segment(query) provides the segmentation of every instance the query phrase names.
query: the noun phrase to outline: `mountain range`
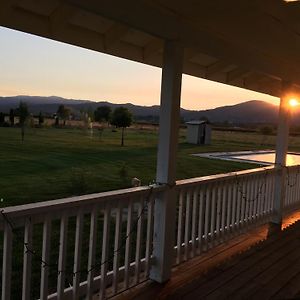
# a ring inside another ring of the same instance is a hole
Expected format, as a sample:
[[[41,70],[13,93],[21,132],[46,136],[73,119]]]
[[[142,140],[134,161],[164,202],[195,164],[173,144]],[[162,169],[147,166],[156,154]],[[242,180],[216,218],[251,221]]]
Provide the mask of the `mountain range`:
[[[90,110],[94,111],[98,106],[107,105],[113,109],[116,107],[123,106],[129,109],[137,120],[151,121],[154,122],[158,120],[159,112],[159,106],[141,106],[128,103],[120,104],[116,104],[105,101],[98,102],[94,101],[86,100],[67,99],[55,96],[46,97],[40,96],[14,96],[10,97],[0,97],[0,112],[8,113],[11,108],[16,109],[21,101],[26,102],[29,108],[30,112],[36,115],[40,112],[46,115],[53,115],[57,110],[59,105],[63,104],[71,109],[74,116],[80,116],[80,112]],[[234,124],[246,124],[250,123],[265,124],[271,124],[276,123],[278,115],[278,106],[274,105],[270,103],[258,100],[250,100],[250,101],[228,106],[222,106],[217,108],[205,110],[193,110],[181,109],[181,118],[185,121],[202,119],[204,117],[214,123],[219,123],[226,122]],[[293,114],[293,123],[300,123],[300,113],[298,112]]]

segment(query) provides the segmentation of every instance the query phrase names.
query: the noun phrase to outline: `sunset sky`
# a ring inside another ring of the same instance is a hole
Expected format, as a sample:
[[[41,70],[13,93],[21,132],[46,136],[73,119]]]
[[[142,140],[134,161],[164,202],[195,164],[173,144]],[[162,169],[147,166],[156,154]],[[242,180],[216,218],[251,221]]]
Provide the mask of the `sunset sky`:
[[[46,39],[0,27],[0,96],[29,95],[49,96],[54,95],[69,98],[101,101],[105,100],[116,103],[130,103],[142,105],[152,105],[159,104],[160,90],[161,69],[96,52]],[[230,105],[249,100],[263,100],[277,104],[280,99],[273,97],[189,76],[184,75],[182,90],[182,107],[188,109],[206,109],[226,105]]]

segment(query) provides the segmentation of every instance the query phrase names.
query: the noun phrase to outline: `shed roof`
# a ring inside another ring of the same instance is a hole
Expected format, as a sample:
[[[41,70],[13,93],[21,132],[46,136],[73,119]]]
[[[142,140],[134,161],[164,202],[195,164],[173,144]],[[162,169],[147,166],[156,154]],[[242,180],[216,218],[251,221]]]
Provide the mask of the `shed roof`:
[[[93,0],[46,0],[42,1],[28,0],[3,0],[0,4],[0,25],[71,44],[155,66],[161,67],[163,43],[165,39],[177,40],[185,46],[184,73],[215,81],[277,96],[280,96],[281,79],[292,81],[296,91],[300,90],[300,5],[298,1],[289,2],[281,0],[230,0],[226,1],[160,0],[107,0],[103,1]]]
[[[208,122],[203,120],[192,120],[194,121],[189,121],[185,123],[188,125],[195,125],[208,124]]]

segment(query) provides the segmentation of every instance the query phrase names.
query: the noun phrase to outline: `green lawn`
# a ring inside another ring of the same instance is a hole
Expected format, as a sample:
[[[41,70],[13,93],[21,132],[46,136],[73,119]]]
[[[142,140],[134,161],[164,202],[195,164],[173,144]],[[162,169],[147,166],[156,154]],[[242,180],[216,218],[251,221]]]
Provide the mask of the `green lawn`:
[[[25,136],[25,141],[22,145],[20,139],[20,128],[0,128],[0,189],[1,207],[59,198],[74,195],[118,189],[130,186],[130,178],[137,177],[141,179],[144,186],[155,180],[157,145],[157,130],[127,129],[124,148],[120,146],[120,131],[114,132],[110,129],[105,130],[100,141],[97,130],[92,137],[85,130],[75,129],[28,129]],[[213,141],[211,146],[196,146],[185,143],[185,132],[183,129],[180,133],[180,140],[177,163],[177,178],[181,179],[232,171],[254,167],[254,165],[193,157],[188,154],[211,151],[229,151],[272,148],[275,140],[273,136],[265,138],[257,134],[251,133],[213,132]],[[293,144],[300,146],[297,139]],[[264,140],[264,145],[260,144]]]

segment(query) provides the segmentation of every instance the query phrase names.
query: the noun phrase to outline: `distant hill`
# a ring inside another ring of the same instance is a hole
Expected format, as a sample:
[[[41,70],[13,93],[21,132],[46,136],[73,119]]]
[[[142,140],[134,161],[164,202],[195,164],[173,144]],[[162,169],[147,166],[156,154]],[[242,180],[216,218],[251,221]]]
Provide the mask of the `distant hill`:
[[[113,108],[120,106],[125,106],[132,112],[136,119],[143,120],[158,120],[159,112],[159,106],[140,106],[129,103],[121,104],[116,104],[104,101],[98,102],[87,100],[66,99],[64,98],[53,96],[49,97],[33,96],[16,96],[12,97],[0,97],[0,112],[8,113],[11,108],[17,108],[21,100],[28,104],[30,112],[37,115],[40,111],[47,115],[51,115],[56,112],[59,105],[63,104],[71,108],[74,115],[79,116],[81,110],[95,110],[98,106],[107,105]],[[181,109],[181,117],[186,121],[197,119],[204,117],[208,118],[212,122],[227,122],[235,124],[260,123],[276,123],[278,112],[278,106],[262,101],[256,100],[252,100],[235,105],[218,107],[219,108],[198,111]],[[293,117],[294,123],[300,123],[300,115],[299,113]]]

